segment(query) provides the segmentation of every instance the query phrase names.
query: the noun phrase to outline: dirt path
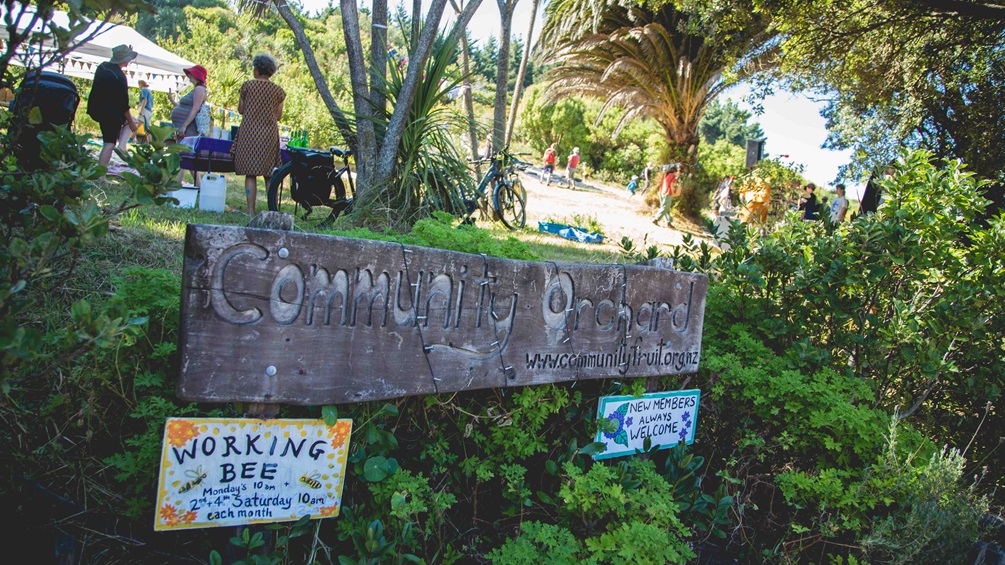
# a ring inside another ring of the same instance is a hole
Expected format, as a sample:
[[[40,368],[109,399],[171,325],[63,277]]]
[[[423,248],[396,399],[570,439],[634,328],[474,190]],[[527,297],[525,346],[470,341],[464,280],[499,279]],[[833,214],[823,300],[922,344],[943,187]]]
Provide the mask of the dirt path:
[[[574,216],[595,217],[602,227],[605,239],[603,244],[577,244],[587,248],[602,248],[609,252],[618,252],[621,239],[626,236],[633,240],[638,248],[656,244],[663,250],[668,247],[681,244],[683,231],[697,235],[702,232],[696,225],[678,216],[674,217],[675,229],[665,227],[665,222],[658,227],[651,222],[656,211],[647,206],[641,191],[633,196],[623,187],[617,187],[591,181],[577,183],[577,189],[566,188],[564,177],[554,176],[550,187],[539,181],[536,167],[521,173],[521,180],[528,194],[527,213],[527,227],[536,230],[539,221],[571,222]],[[558,235],[542,234],[542,237],[561,239]]]

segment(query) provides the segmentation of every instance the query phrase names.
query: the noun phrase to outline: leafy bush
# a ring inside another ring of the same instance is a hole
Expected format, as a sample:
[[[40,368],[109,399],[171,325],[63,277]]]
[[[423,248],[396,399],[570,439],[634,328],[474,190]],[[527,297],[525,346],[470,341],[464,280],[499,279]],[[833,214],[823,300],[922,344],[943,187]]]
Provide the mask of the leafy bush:
[[[976,222],[985,204],[978,182],[955,162],[936,167],[922,151],[904,155],[895,177],[884,184],[886,204],[876,213],[836,227],[820,222],[785,221],[763,237],[752,231],[730,233],[731,250],[715,258],[710,271],[716,280],[708,295],[702,369],[715,406],[730,406],[713,423],[715,438],[734,447],[722,463],[739,482],[735,495],[744,511],[737,515],[741,528],[752,520],[763,524],[756,510],[779,490],[790,505],[783,511],[776,507],[774,523],[787,524],[788,532],[761,526],[757,534],[776,540],[795,534],[791,542],[774,542],[773,550],[787,555],[837,553],[883,560],[898,552],[915,555],[964,547],[975,540],[974,521],[985,503],[960,480],[964,462],[960,454],[937,453],[928,437],[974,448],[974,459],[994,458],[998,438],[980,434],[979,417],[987,402],[999,399],[1002,383],[1000,342],[988,336],[1002,334],[1002,304],[989,301],[1002,293],[1002,218],[993,218],[985,227]],[[886,439],[891,413],[897,420],[898,441]],[[929,536],[917,533],[921,522],[934,527]],[[760,481],[773,476],[772,487]],[[952,530],[960,537],[941,537]]]
[[[640,460],[612,465],[594,464],[585,472],[572,462],[566,463],[564,470],[566,474],[558,494],[562,502],[562,525],[553,525],[537,522],[524,522],[519,534],[488,555],[496,563],[537,563],[554,558],[558,563],[633,563],[644,564],[685,563],[695,555],[685,542],[690,532],[678,519],[672,486],[658,474],[652,461]]]

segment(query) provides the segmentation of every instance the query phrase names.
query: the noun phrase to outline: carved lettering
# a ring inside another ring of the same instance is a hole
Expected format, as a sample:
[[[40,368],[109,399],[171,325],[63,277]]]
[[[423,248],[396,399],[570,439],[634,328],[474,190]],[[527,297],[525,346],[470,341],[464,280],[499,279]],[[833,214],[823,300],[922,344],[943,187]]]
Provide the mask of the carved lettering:
[[[331,324],[331,313],[337,298],[341,315],[337,322],[341,326],[346,326],[348,321],[349,285],[348,274],[343,270],[336,271],[334,276],[330,276],[328,270],[314,266],[315,272],[309,285],[309,295],[308,310],[305,319],[306,325],[312,325],[314,321],[314,316],[319,300],[323,310],[322,323],[327,326]]]
[[[385,327],[388,313],[389,289],[389,276],[385,273],[378,274],[375,281],[369,270],[357,270],[355,291],[353,301],[352,319],[350,325],[354,327],[357,325],[357,318],[361,303],[365,308],[366,319],[364,323],[369,327],[374,325],[374,308],[382,310],[382,314],[378,321],[378,327]]]
[[[240,244],[231,247],[224,251],[213,266],[211,281],[210,302],[215,313],[222,319],[230,323],[240,325],[257,323],[262,317],[262,312],[257,307],[241,311],[236,310],[226,297],[225,286],[225,272],[231,260],[240,255],[248,254],[255,258],[263,261],[268,257],[268,253],[263,247],[253,244]]]
[[[292,324],[299,316],[304,298],[304,288],[305,284],[303,274],[297,265],[287,265],[281,269],[273,282],[270,295],[269,307],[272,318],[278,323],[284,325]],[[288,300],[283,297],[283,289],[292,285],[294,289],[292,300]]]
[[[701,330],[707,283],[702,275],[673,272],[661,267],[609,265],[566,265],[509,260],[380,242],[266,230],[191,225],[187,239],[183,330],[181,334],[182,374],[178,391],[187,400],[313,404],[357,402],[427,393],[556,382],[561,380],[662,375],[696,370],[700,358]],[[232,449],[283,450],[266,442],[263,446],[235,444]]]
[[[543,294],[543,302],[542,313],[546,326],[554,330],[559,330],[565,327],[572,307],[574,292],[573,279],[566,273],[560,273],[557,277],[551,278],[546,283]]]

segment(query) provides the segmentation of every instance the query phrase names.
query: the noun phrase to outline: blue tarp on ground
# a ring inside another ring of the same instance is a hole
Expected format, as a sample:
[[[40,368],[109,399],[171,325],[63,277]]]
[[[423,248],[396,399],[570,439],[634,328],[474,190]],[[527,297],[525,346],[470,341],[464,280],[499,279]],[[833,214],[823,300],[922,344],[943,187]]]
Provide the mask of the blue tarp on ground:
[[[555,234],[570,240],[587,243],[603,243],[604,236],[598,233],[586,231],[582,228],[555,223],[539,222],[539,231]]]

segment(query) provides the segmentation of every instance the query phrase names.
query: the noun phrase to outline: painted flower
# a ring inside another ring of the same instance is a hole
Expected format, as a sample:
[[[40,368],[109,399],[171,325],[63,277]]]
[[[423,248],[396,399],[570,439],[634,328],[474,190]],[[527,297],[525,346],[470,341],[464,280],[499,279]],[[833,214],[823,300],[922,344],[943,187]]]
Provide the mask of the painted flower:
[[[679,437],[680,441],[685,441],[687,437],[687,429],[686,427],[679,432]]]
[[[625,421],[625,427],[629,427],[631,426],[633,422],[633,418],[632,417],[628,417]]]
[[[189,524],[193,522],[197,517],[197,513],[193,511],[187,511],[178,517],[178,522],[182,524]]]
[[[333,448],[338,449],[344,445],[351,432],[352,422],[351,420],[340,420],[333,426],[329,427],[329,434],[332,438],[331,444]]]
[[[170,419],[167,424],[167,436],[169,444],[175,447],[181,447],[188,443],[191,439],[198,437],[200,432],[196,426],[188,420],[176,419]]]
[[[607,439],[612,439],[615,443],[628,446],[628,436],[625,430],[626,422],[631,425],[631,418],[626,418],[628,406],[626,402],[607,416],[607,420],[612,423],[613,431],[604,431],[603,434]]]
[[[179,518],[177,510],[173,505],[165,505],[160,511],[160,516],[163,523],[169,526],[173,526],[179,524]]]
[[[619,412],[615,411],[608,415],[608,420],[616,423],[616,428],[611,431],[605,431],[603,435],[609,439],[613,439],[616,435],[624,429],[624,415]]]
[[[322,507],[318,508],[318,514],[323,517],[328,517],[337,516],[339,512],[339,504],[335,504],[331,506]]]
[[[688,411],[684,411],[682,415],[682,421],[684,422],[688,422],[690,419],[690,414]]]

